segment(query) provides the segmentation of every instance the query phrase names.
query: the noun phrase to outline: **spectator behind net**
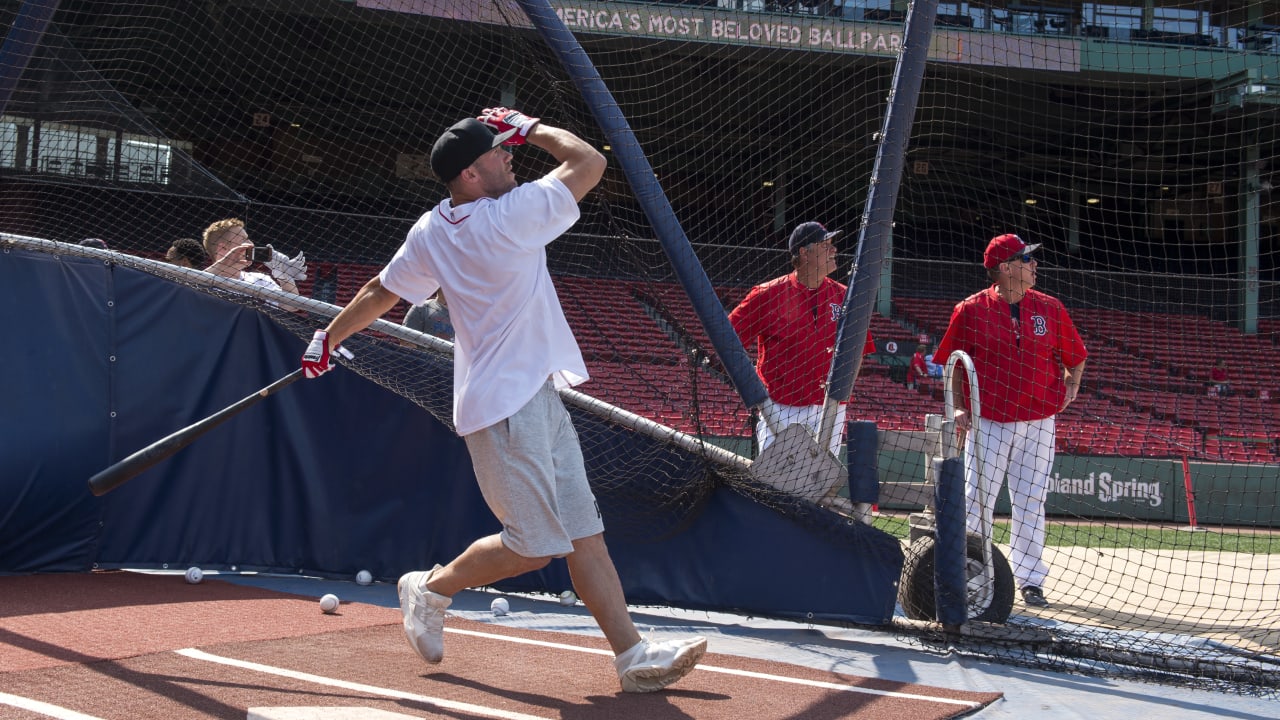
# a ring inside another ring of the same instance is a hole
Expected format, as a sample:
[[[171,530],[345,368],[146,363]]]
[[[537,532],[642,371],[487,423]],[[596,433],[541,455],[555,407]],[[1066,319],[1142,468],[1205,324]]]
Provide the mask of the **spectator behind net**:
[[[1213,395],[1222,398],[1228,397],[1231,393],[1230,378],[1225,359],[1219,358],[1214,367],[1210,370],[1211,390]]]
[[[166,253],[165,259],[172,264],[182,267],[200,270],[204,269],[209,263],[204,248],[199,241],[192,238],[180,238],[173,243]]]
[[[927,346],[923,344],[919,344],[908,365],[906,376],[906,388],[913,390],[918,389],[922,380],[927,379],[930,375],[928,365],[923,354],[928,350]]]
[[[924,358],[928,372],[928,377],[938,379],[943,378],[944,368],[944,364],[936,361],[939,359],[945,360],[945,358],[936,358],[935,347],[931,345],[928,348]]]
[[[454,337],[454,330],[451,322],[446,299],[442,290],[432,298],[420,304],[414,306],[407,312],[403,322],[405,327],[446,340],[453,341]]]
[[[299,252],[293,259],[272,248],[272,259],[265,263],[271,274],[247,270],[253,264],[249,254],[255,244],[250,240],[243,219],[229,218],[214,222],[203,232],[203,246],[213,263],[207,267],[206,271],[222,277],[237,279],[258,287],[298,294],[297,281],[305,280],[307,267],[303,253]],[[298,308],[268,301],[273,305],[289,310],[298,310]]]

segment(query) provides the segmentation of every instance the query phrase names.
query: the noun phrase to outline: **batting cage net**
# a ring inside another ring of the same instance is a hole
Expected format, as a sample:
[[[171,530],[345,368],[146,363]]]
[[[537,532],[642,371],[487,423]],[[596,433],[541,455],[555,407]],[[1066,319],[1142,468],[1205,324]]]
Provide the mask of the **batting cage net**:
[[[0,231],[27,250],[98,256],[257,307],[305,342],[391,258],[414,221],[448,193],[430,172],[430,145],[447,126],[491,106],[511,106],[584,137],[611,160],[602,184],[582,202],[581,221],[547,249],[548,266],[593,378],[568,396],[578,416],[652,438],[651,451],[623,458],[584,442],[588,460],[611,471],[591,478],[604,503],[641,509],[609,518],[611,531],[641,536],[680,526],[716,484],[731,484],[818,527],[864,518],[912,548],[928,530],[935,457],[963,452],[934,421],[925,446],[906,443],[945,410],[940,344],[959,302],[992,286],[984,258],[1062,304],[1061,313],[1031,308],[1011,320],[1006,296],[1000,327],[979,326],[961,346],[979,365],[1006,362],[1072,324],[1088,352],[1078,396],[1064,410],[1018,415],[1012,408],[1056,402],[1079,352],[1054,346],[1049,370],[1010,369],[979,388],[984,422],[1038,422],[1038,441],[1019,441],[994,508],[991,611],[978,619],[1003,621],[1003,632],[944,634],[933,625],[933,584],[904,575],[899,629],[929,645],[1084,671],[1121,664],[1189,682],[1232,681],[1272,688],[1280,655],[1277,486],[1280,481],[1280,301],[1273,178],[1280,62],[1275,2],[1022,5],[998,2],[937,4],[922,29],[928,52],[888,229],[863,222],[868,195],[891,179],[872,174],[884,149],[886,108],[896,98],[909,8],[901,2],[556,2],[551,14],[586,51],[570,70],[563,60],[574,51],[508,0],[219,0],[215,2],[3,1],[0,16],[10,31],[0,70]],[[451,426],[452,345],[446,303],[409,314],[407,303],[351,342],[358,373],[414,401]],[[248,269],[296,285],[296,295],[204,271],[221,258],[194,254],[191,270],[165,260],[180,237],[200,241],[213,222],[238,217],[251,240],[290,261]],[[870,452],[882,492],[850,498],[837,404],[850,422],[875,422]],[[826,398],[838,328],[859,325],[852,397]],[[756,465],[772,442],[816,447],[833,426],[830,462],[816,476],[811,463]],[[1012,537],[1045,487],[1044,577],[1034,572],[1035,538]],[[517,177],[531,180],[552,168],[547,153],[515,147]],[[760,367],[769,403],[753,400],[751,382],[733,373],[734,357]],[[874,243],[886,256],[873,273],[856,273],[857,249]],[[577,75],[598,73],[610,97],[583,94]],[[907,572],[927,573],[934,558],[908,550]],[[848,304],[845,284],[871,289],[869,302]],[[1020,593],[1035,583],[1050,604],[1030,605]],[[789,423],[808,419],[816,428],[789,437]],[[1003,233],[1017,235],[990,256],[989,241]],[[605,132],[600,118],[618,119],[625,133]],[[981,541],[968,564],[984,565]]]

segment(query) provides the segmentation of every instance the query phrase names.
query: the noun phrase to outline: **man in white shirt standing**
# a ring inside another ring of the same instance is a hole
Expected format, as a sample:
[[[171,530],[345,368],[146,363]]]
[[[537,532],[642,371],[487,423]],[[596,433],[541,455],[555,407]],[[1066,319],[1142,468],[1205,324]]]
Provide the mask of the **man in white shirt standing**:
[[[691,671],[706,649],[701,637],[656,642],[642,639],[629,615],[620,580],[603,539],[603,522],[586,477],[580,444],[556,389],[578,384],[589,378],[583,358],[559,302],[547,268],[545,247],[579,220],[578,202],[601,181],[606,161],[600,153],[572,133],[503,107],[455,123],[433,144],[431,166],[451,195],[418,220],[393,258],[312,341],[301,361],[307,377],[316,377],[331,368],[331,353],[346,339],[389,311],[402,298],[416,305],[443,288],[455,331],[453,420],[458,433],[466,441],[481,492],[504,528],[500,533],[479,539],[447,565],[405,574],[397,584],[409,644],[430,664],[442,661],[444,613],[455,593],[540,569],[557,557],[566,558],[575,590],[596,619],[616,656],[614,663],[624,692],[658,691]],[[559,163],[546,177],[517,185],[509,146],[527,144],[547,152]]]

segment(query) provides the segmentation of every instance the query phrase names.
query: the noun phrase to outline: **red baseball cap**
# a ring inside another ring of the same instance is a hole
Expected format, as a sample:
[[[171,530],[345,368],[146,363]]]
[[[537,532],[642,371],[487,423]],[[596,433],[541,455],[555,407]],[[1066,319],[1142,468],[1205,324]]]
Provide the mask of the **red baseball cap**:
[[[994,269],[1000,264],[1008,261],[1021,254],[1033,252],[1042,246],[1038,244],[1027,245],[1021,238],[1014,234],[1004,234],[993,238],[988,245],[984,254],[984,267],[988,269]]]

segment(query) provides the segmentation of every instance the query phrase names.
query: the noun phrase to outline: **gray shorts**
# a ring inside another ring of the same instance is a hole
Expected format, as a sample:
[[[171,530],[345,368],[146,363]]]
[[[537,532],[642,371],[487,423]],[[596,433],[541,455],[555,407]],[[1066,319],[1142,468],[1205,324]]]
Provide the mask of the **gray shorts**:
[[[553,385],[548,381],[523,408],[505,420],[465,436],[480,490],[488,506],[503,525],[500,537],[507,548],[524,557],[563,557],[573,551],[572,541],[602,533],[604,528],[598,506],[587,480],[580,444],[570,417]]]

